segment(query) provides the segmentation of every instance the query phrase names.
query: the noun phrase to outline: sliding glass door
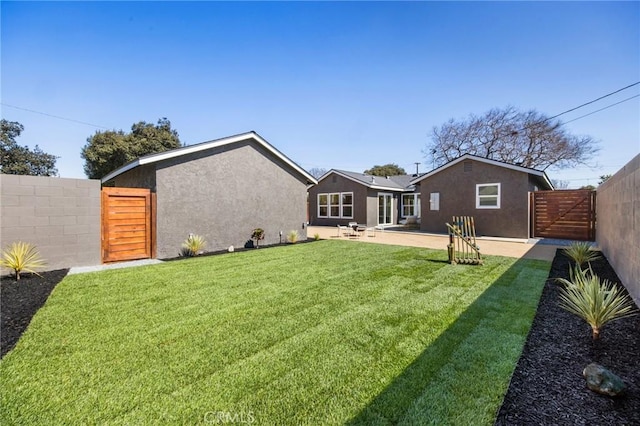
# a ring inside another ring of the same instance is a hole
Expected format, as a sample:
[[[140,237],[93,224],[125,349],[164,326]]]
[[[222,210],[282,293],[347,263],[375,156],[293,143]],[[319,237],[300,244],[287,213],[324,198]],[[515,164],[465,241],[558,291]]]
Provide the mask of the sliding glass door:
[[[392,214],[393,210],[392,206],[393,204],[393,198],[392,194],[382,193],[378,193],[378,225],[385,225],[392,224],[393,218]]]

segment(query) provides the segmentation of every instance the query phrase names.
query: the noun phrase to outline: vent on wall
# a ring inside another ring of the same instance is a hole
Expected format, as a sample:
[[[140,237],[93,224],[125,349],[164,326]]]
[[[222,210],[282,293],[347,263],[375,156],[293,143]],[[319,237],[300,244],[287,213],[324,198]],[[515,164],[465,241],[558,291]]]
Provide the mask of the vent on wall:
[[[463,166],[464,168],[464,172],[471,172],[472,170],[472,162],[470,161],[464,161]]]
[[[337,182],[337,178],[334,174],[334,176],[332,176],[332,183],[336,183]]]

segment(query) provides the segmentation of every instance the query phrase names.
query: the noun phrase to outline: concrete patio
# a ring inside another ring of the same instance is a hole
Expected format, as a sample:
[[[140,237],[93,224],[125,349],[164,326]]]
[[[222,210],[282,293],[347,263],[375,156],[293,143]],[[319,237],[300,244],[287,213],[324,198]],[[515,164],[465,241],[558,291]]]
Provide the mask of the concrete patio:
[[[358,236],[339,236],[337,227],[308,226],[307,235],[312,238],[316,233],[323,239],[337,239],[358,242],[399,245],[446,250],[449,239],[447,235],[428,234],[417,231],[376,230],[375,236],[363,232]],[[549,244],[545,242],[536,240],[478,237],[477,243],[483,255],[495,255],[520,258],[552,261],[558,248],[563,248],[561,244]]]

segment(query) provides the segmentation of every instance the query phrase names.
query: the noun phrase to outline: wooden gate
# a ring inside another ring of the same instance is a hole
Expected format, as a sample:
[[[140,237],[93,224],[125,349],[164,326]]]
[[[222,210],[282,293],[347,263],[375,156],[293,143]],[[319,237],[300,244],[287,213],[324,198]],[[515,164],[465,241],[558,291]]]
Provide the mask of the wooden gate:
[[[122,188],[104,187],[102,191],[102,259],[104,263],[111,262],[150,258],[155,257],[155,194],[148,189],[132,188]]]
[[[554,191],[537,191],[530,193],[531,225],[531,237],[537,237],[592,241],[595,241],[596,219],[595,211],[596,192],[591,190],[558,190]]]

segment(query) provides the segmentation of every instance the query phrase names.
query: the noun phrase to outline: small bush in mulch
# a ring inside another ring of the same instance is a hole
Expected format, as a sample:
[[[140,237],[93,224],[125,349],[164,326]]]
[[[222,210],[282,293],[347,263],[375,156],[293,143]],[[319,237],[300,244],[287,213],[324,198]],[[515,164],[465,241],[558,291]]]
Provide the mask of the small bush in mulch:
[[[559,291],[561,286],[554,278],[569,278],[570,260],[558,249],[526,342],[496,420],[495,425],[623,425],[640,424],[640,314],[608,323],[602,329],[599,340],[593,341],[590,326],[583,320],[559,307]],[[627,387],[625,395],[613,398],[598,394],[588,389],[582,374],[584,367],[593,362],[597,362],[622,378]],[[606,259],[602,258],[591,263],[594,273],[619,285],[620,281]]]
[[[195,257],[203,257],[230,254],[229,249],[224,249],[222,250],[210,251],[201,253],[196,256],[191,257],[187,256],[179,256],[168,258],[164,258],[160,260],[164,261],[173,261],[187,259]],[[290,244],[283,242],[281,243],[269,244],[265,245],[261,245],[258,247],[234,247],[233,253],[239,253],[248,251],[261,250],[271,248],[282,247]],[[298,240],[297,244],[299,244],[315,242],[316,240],[312,238],[306,238],[308,239]]]
[[[14,276],[8,276],[0,278],[0,358],[4,357],[16,344],[38,309],[43,306],[55,286],[66,276],[68,269],[63,269],[47,272],[42,272],[39,276],[35,274],[21,274],[21,279],[16,281]]]

